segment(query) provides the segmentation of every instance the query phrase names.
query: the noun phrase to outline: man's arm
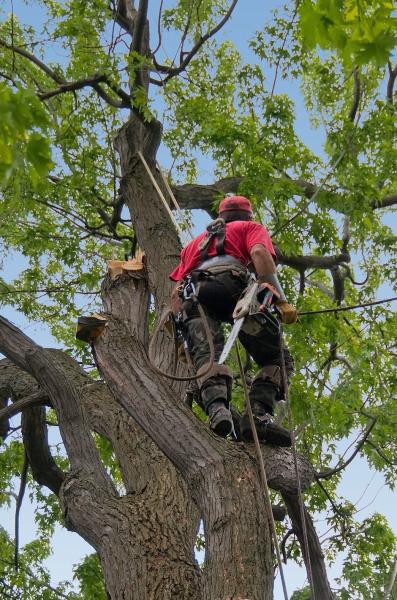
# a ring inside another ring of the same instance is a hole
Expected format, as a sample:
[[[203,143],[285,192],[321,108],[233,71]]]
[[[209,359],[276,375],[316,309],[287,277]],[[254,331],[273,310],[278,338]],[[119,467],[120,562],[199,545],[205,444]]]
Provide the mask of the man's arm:
[[[287,302],[284,292],[277,277],[275,264],[271,253],[261,244],[255,244],[250,251],[250,255],[256,272],[258,282],[262,283],[266,282],[274,286],[280,295],[279,299],[276,303],[277,309],[279,310],[282,322],[288,324],[296,323],[297,317],[297,312],[295,308]]]
[[[258,279],[263,276],[276,273],[276,267],[272,256],[270,252],[261,244],[255,244],[250,251],[250,255],[255,269],[256,274]]]

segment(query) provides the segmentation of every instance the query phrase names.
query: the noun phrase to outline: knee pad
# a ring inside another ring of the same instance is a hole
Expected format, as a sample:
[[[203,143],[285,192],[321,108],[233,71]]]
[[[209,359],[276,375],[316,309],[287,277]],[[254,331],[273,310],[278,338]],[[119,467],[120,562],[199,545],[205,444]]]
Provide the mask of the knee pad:
[[[231,369],[225,365],[221,365],[214,363],[208,373],[204,372],[208,369],[209,363],[206,363],[198,369],[197,374],[199,377],[197,381],[200,391],[200,395],[202,404],[206,410],[211,402],[217,399],[223,399],[230,405],[231,400],[233,377]],[[202,377],[201,373],[205,373]]]
[[[278,388],[280,388],[282,383],[281,372],[281,368],[277,365],[267,365],[260,370],[255,377],[252,385],[255,385],[255,382],[259,383],[260,382],[267,382],[271,383]]]

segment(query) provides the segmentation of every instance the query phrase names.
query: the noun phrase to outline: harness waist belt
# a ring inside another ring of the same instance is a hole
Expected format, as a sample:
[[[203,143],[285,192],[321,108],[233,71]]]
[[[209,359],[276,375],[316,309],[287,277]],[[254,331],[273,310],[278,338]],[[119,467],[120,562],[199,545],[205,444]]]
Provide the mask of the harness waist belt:
[[[194,270],[208,270],[212,267],[227,266],[233,266],[238,267],[241,269],[247,268],[236,258],[232,256],[224,254],[225,255],[217,255],[206,260],[197,266]]]

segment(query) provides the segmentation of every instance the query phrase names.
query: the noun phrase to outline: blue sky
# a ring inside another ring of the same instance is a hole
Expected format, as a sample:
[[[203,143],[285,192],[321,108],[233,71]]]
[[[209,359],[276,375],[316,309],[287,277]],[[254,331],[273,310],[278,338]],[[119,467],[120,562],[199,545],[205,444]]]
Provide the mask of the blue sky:
[[[357,505],[360,517],[364,518],[376,511],[384,513],[397,533],[397,521],[394,505],[397,498],[385,487],[382,475],[371,473],[364,459],[357,458],[354,466],[342,480],[339,491]],[[240,0],[232,18],[219,35],[221,39],[230,39],[236,44],[243,56],[247,57],[252,54],[246,42],[264,23],[272,8],[279,7],[284,3],[273,0],[266,2],[259,0]],[[47,562],[52,574],[54,582],[71,577],[72,565],[78,562],[80,556],[91,552],[91,548],[76,535],[57,527],[54,542],[54,554]],[[294,100],[296,109],[296,131],[313,151],[321,155],[324,138],[324,131],[312,129],[297,82],[279,78],[276,87],[276,93],[286,92]],[[38,343],[45,346],[57,346],[44,326],[29,322],[21,315],[12,310],[1,310],[5,316],[13,321]],[[25,499],[21,514],[21,541],[22,545],[34,536],[34,507]],[[303,585],[305,579],[305,571],[289,562],[285,570],[289,593]],[[36,12],[20,0],[14,0],[14,11],[26,22],[40,22],[40,12]],[[23,258],[16,256],[4,266],[3,277],[10,277],[23,267]],[[212,180],[213,164],[204,158],[200,164],[200,182],[206,183]],[[0,514],[1,524],[13,532],[14,506],[9,510],[2,510]],[[165,167],[169,167],[170,159],[167,151],[161,147],[158,161]],[[196,229],[200,229],[209,220],[207,214],[196,215]],[[330,577],[337,577],[340,569],[340,561],[329,569]],[[280,584],[277,580],[275,590],[275,600],[282,597]],[[3,10],[11,10],[11,0],[3,2]],[[155,14],[160,3],[156,0],[151,5]],[[269,88],[273,79],[273,72],[269,70],[268,77]],[[395,216],[388,218],[388,223],[395,226],[396,220]],[[320,532],[326,529],[324,523],[318,522]],[[347,440],[343,447],[350,445]]]

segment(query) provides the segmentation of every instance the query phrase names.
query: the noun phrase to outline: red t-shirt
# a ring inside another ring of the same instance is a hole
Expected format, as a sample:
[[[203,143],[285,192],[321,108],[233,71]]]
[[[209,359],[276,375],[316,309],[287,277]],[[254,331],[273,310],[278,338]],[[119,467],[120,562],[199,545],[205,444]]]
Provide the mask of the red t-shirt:
[[[252,221],[233,221],[226,224],[226,233],[224,247],[225,254],[235,257],[246,266],[251,262],[250,251],[254,245],[261,244],[275,257],[275,253],[270,236],[266,228],[260,224]],[[181,257],[179,265],[170,274],[170,278],[175,281],[181,280],[195,268],[200,264],[200,255],[199,244],[206,235],[206,230],[187,245],[181,252]],[[208,252],[208,257],[216,256],[216,237],[211,242]]]

